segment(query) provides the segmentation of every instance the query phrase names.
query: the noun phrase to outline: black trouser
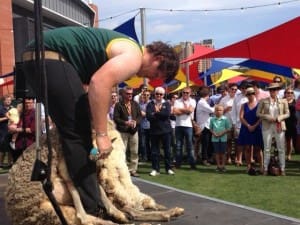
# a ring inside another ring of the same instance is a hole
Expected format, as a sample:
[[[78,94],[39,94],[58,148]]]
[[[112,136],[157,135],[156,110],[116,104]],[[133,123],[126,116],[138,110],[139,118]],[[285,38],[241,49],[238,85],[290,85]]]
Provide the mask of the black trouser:
[[[205,127],[202,132],[201,135],[201,151],[202,161],[205,161],[211,159],[213,154],[213,150],[211,140],[212,135],[210,131],[210,130]]]
[[[87,95],[82,87],[82,83],[77,73],[71,64],[56,60],[49,60],[45,59],[46,68],[46,72],[48,88],[48,97],[49,115],[56,125],[60,135],[62,143],[62,148],[70,177],[79,192],[82,203],[87,213],[94,214],[102,204],[100,201],[100,193],[97,180],[96,171],[96,164],[88,158],[92,146],[90,116],[89,105]],[[23,70],[28,81],[32,85],[34,90],[37,90],[34,86],[37,76],[34,67],[34,61],[23,62]]]

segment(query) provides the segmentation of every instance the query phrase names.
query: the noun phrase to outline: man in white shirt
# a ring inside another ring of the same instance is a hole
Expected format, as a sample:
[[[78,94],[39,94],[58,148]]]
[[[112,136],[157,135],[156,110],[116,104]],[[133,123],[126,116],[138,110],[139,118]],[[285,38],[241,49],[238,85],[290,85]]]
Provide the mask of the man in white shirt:
[[[197,122],[200,127],[202,131],[201,136],[201,155],[203,165],[209,166],[211,164],[207,161],[213,157],[213,151],[211,141],[211,133],[209,129],[210,117],[213,112],[214,114],[214,107],[211,107],[208,103],[208,102],[210,91],[209,87],[203,87],[200,91],[200,99],[197,104],[196,110],[196,114]]]
[[[140,85],[139,89],[139,93],[136,94],[133,99],[135,102],[140,103],[143,93],[148,90],[148,89],[147,85],[143,84],[141,85]]]
[[[190,97],[191,91],[189,87],[183,89],[181,98],[175,101],[174,108],[174,113],[176,117],[176,125],[175,129],[176,143],[176,167],[179,169],[182,163],[183,153],[183,144],[185,139],[186,146],[186,150],[188,155],[188,161],[190,165],[191,169],[196,169],[194,153],[193,144],[193,134],[192,121],[194,112],[196,105],[196,101]]]

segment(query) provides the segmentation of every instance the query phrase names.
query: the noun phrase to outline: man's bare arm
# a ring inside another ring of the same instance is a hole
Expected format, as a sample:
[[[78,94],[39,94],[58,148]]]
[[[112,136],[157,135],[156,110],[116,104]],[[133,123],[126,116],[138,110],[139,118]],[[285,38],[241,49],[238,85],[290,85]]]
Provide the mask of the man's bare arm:
[[[110,98],[112,89],[112,87],[136,74],[140,68],[142,59],[142,54],[138,48],[131,43],[123,42],[119,43],[117,42],[113,44],[110,52],[112,57],[98,70],[96,72],[91,79],[89,87],[89,100],[91,111],[92,116],[93,126],[97,134],[99,134],[96,139],[97,145],[100,150],[105,150],[111,147],[111,143],[109,139],[106,135],[107,131],[107,114],[109,107]]]

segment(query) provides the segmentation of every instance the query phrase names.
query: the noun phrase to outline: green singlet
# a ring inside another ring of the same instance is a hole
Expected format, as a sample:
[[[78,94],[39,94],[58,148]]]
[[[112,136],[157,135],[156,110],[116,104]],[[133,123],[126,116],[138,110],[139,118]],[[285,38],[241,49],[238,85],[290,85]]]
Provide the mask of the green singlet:
[[[121,33],[114,31],[106,29],[101,28],[79,27],[63,27],[50,30],[44,32],[44,41],[45,49],[57,52],[63,55],[70,64],[72,64],[75,69],[78,73],[81,79],[84,84],[88,84],[92,75],[110,58],[107,53],[112,42],[118,39],[124,39],[132,42],[136,44],[141,50],[141,47],[136,41],[129,37]],[[32,41],[29,46],[32,48],[35,45]]]

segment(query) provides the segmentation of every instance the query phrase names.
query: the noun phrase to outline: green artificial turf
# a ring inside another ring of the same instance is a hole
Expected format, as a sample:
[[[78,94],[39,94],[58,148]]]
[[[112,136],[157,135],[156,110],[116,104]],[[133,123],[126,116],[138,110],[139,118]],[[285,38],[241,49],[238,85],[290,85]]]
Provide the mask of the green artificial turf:
[[[300,191],[300,155],[293,155],[293,161],[287,162],[286,169],[287,176],[251,176],[247,174],[245,166],[237,167],[233,165],[227,165],[227,173],[219,173],[215,171],[216,165],[207,166],[197,165],[197,170],[191,170],[186,164],[180,169],[175,170],[176,174],[173,176],[165,174],[163,163],[161,166],[161,175],[154,177],[148,176],[151,169],[151,163],[146,163],[139,166],[139,173],[143,179],[169,186],[179,189],[207,196],[264,210],[296,218],[300,218],[300,199],[299,195]]]

